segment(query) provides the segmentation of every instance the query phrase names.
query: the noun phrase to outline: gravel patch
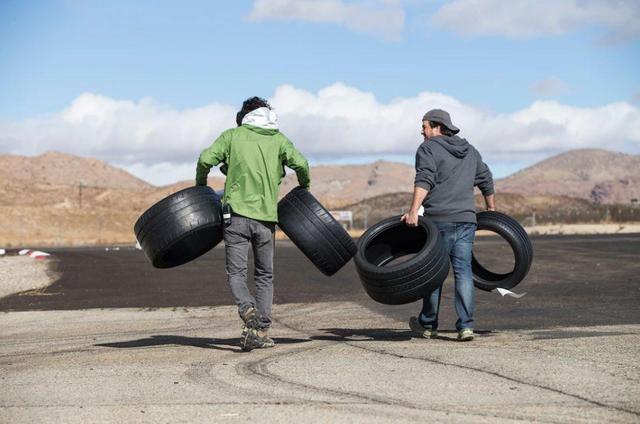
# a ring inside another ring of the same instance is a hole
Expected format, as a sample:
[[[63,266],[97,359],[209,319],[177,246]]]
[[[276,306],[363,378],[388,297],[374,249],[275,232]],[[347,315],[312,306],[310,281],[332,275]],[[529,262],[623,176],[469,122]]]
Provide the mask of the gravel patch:
[[[47,259],[39,260],[24,256],[0,256],[0,298],[16,293],[45,288],[58,279],[59,275],[51,270],[53,259]]]

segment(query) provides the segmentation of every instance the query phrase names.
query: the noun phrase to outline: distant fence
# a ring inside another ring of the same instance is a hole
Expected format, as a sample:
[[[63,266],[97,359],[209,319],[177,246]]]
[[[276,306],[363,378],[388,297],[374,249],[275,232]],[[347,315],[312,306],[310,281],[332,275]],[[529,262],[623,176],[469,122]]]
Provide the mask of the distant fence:
[[[502,210],[525,226],[552,224],[577,224],[582,223],[586,224],[601,223],[621,223],[640,222],[640,207],[624,205],[594,205],[588,209],[574,209],[570,208],[547,211],[522,211],[514,212]],[[407,207],[401,208],[361,208],[355,207],[353,211],[353,228],[362,229],[370,226],[381,220],[391,216],[400,215],[407,211]]]
[[[617,223],[640,222],[640,208],[632,206],[622,205],[595,205],[589,209],[572,209],[551,211],[523,213],[515,213],[511,215],[524,225],[565,224],[590,223]]]

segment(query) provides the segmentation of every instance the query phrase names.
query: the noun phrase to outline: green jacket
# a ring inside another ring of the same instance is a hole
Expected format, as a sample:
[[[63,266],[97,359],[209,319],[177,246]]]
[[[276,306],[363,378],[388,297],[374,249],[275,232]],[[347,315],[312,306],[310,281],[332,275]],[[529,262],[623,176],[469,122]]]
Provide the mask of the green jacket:
[[[211,146],[202,151],[198,161],[196,173],[196,185],[206,185],[210,168],[224,162],[228,164],[223,202],[229,204],[234,212],[240,215],[258,220],[273,222],[278,222],[277,206],[279,186],[284,175],[284,164],[296,172],[299,184],[304,187],[309,187],[310,182],[308,162],[287,137],[276,128],[263,128],[253,125],[243,124],[242,126],[224,131]]]

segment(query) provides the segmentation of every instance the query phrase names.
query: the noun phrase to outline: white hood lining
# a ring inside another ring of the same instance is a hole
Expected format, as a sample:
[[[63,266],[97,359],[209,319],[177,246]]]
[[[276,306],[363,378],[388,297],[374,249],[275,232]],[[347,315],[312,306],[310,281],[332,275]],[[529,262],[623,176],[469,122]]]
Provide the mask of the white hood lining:
[[[243,126],[245,124],[265,129],[279,129],[277,116],[275,112],[266,107],[261,107],[250,112],[243,118],[242,122]]]

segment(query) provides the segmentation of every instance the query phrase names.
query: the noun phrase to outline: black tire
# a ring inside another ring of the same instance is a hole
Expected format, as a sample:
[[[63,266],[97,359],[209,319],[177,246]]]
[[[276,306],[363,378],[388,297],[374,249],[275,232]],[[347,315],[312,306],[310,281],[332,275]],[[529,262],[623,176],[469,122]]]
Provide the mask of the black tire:
[[[357,246],[346,231],[307,189],[296,187],[278,202],[279,227],[291,240],[323,274],[330,276],[334,274],[346,264],[355,254],[357,250]]]
[[[152,206],[138,218],[134,226],[135,235],[145,254],[155,268],[168,268],[178,266],[197,258],[217,245],[223,239],[223,232],[221,218],[221,199],[209,186],[188,187],[161,200]]]
[[[507,241],[511,247],[513,251],[515,259],[514,269],[510,272],[502,274],[492,272],[487,269],[478,262],[475,256],[472,257],[472,264],[473,278],[475,287],[487,291],[491,291],[497,288],[511,289],[520,283],[527,275],[531,266],[533,258],[533,248],[530,240],[524,228],[514,219],[505,214],[494,211],[484,211],[477,214],[478,230],[487,230],[496,233]]]
[[[418,228],[408,227],[398,215],[379,222],[365,232],[359,240],[355,263],[360,279],[367,294],[374,300],[380,303],[392,305],[406,304],[419,300],[441,286],[447,277],[450,266],[449,256],[444,250],[438,229],[430,220],[420,216]],[[413,257],[397,265],[384,266],[393,260],[409,254],[415,254]]]

